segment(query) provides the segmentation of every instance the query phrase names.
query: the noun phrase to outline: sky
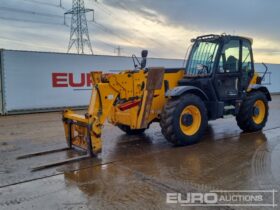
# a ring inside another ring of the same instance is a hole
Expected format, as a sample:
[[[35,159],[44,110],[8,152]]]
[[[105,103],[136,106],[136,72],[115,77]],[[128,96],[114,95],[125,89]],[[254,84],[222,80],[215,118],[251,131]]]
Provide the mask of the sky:
[[[116,55],[118,45],[121,49],[121,55],[128,56],[132,54],[140,54],[141,49],[149,49],[149,57],[174,58],[183,59],[190,44],[190,39],[200,35],[213,33],[218,34],[225,33],[250,37],[254,39],[253,49],[256,62],[280,63],[280,11],[280,1],[270,0],[172,0],[84,0],[86,7],[95,10],[95,20],[92,22],[92,14],[87,14],[89,33],[94,54],[111,55]],[[0,0],[0,48],[10,49],[44,51],[59,52],[66,52],[69,40],[70,32],[71,16],[66,17],[66,25],[64,25],[63,13],[72,8],[72,0],[62,0],[62,7],[59,7],[60,0]]]

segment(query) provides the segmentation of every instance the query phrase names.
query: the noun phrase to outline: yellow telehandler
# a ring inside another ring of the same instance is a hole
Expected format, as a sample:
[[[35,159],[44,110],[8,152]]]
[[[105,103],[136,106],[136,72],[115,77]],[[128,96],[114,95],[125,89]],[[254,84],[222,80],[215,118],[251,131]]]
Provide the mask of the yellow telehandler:
[[[177,146],[193,144],[199,141],[203,136],[209,120],[214,120],[229,115],[236,116],[237,123],[242,130],[249,132],[261,130],[265,126],[268,115],[268,101],[272,100],[267,88],[261,84],[265,74],[261,77],[254,69],[252,47],[252,39],[244,37],[227,35],[217,35],[209,34],[192,39],[193,44],[185,68],[146,68],[147,51],[142,51],[142,62],[133,56],[135,70],[129,70],[114,74],[105,74],[98,72],[91,72],[93,88],[88,111],[83,115],[79,115],[69,109],[63,111],[63,122],[67,144],[69,148],[80,148],[88,153],[81,158],[95,155],[101,152],[102,146],[102,129],[106,120],[128,134],[141,134],[154,122],[159,122],[166,140]],[[56,163],[34,168],[39,169],[55,165]]]

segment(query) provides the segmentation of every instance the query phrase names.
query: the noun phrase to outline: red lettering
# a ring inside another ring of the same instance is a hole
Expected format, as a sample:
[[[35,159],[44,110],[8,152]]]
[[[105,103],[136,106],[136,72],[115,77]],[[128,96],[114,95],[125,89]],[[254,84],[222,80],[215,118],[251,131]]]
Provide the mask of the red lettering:
[[[86,82],[87,87],[90,87],[92,84],[91,75],[89,72],[87,75],[87,84]]]
[[[56,88],[59,87],[68,87],[67,80],[67,73],[52,73],[52,87]]]
[[[74,75],[73,73],[52,73],[52,87],[56,88],[61,87],[75,87],[73,88],[82,87],[91,87],[92,85],[91,73],[82,73],[80,74],[80,78],[75,80]]]
[[[74,78],[73,73],[69,73],[69,85],[72,87],[83,87],[85,84],[85,75],[83,72],[81,75],[81,79],[79,83],[75,83],[74,80]]]

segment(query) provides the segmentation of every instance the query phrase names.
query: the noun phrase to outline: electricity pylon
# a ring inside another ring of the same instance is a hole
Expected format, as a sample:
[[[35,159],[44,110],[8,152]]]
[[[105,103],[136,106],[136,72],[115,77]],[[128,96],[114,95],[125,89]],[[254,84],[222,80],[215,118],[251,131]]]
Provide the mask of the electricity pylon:
[[[71,22],[70,40],[69,43],[67,53],[69,53],[73,46],[75,46],[78,54],[84,54],[85,52],[86,46],[92,55],[94,53],[93,52],[92,48],[88,31],[87,21],[86,17],[86,13],[91,12],[93,12],[93,21],[94,19],[94,10],[92,9],[86,9],[84,4],[84,0],[73,0],[72,3],[72,9],[64,13],[64,16],[70,14],[72,15]]]

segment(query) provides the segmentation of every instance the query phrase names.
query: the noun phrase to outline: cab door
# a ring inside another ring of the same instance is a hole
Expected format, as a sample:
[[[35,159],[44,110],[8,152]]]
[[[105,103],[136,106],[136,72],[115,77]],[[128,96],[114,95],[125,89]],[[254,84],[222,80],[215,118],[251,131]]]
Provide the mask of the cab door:
[[[254,70],[253,55],[251,47],[251,43],[247,40],[242,40],[242,51],[241,70],[241,91],[245,92],[247,89],[252,78],[254,74]]]
[[[216,70],[214,82],[215,87],[219,100],[222,101],[232,100],[240,98],[241,94],[240,90],[241,70],[241,41],[238,39],[232,39],[225,43],[224,44],[221,50],[220,56]]]

